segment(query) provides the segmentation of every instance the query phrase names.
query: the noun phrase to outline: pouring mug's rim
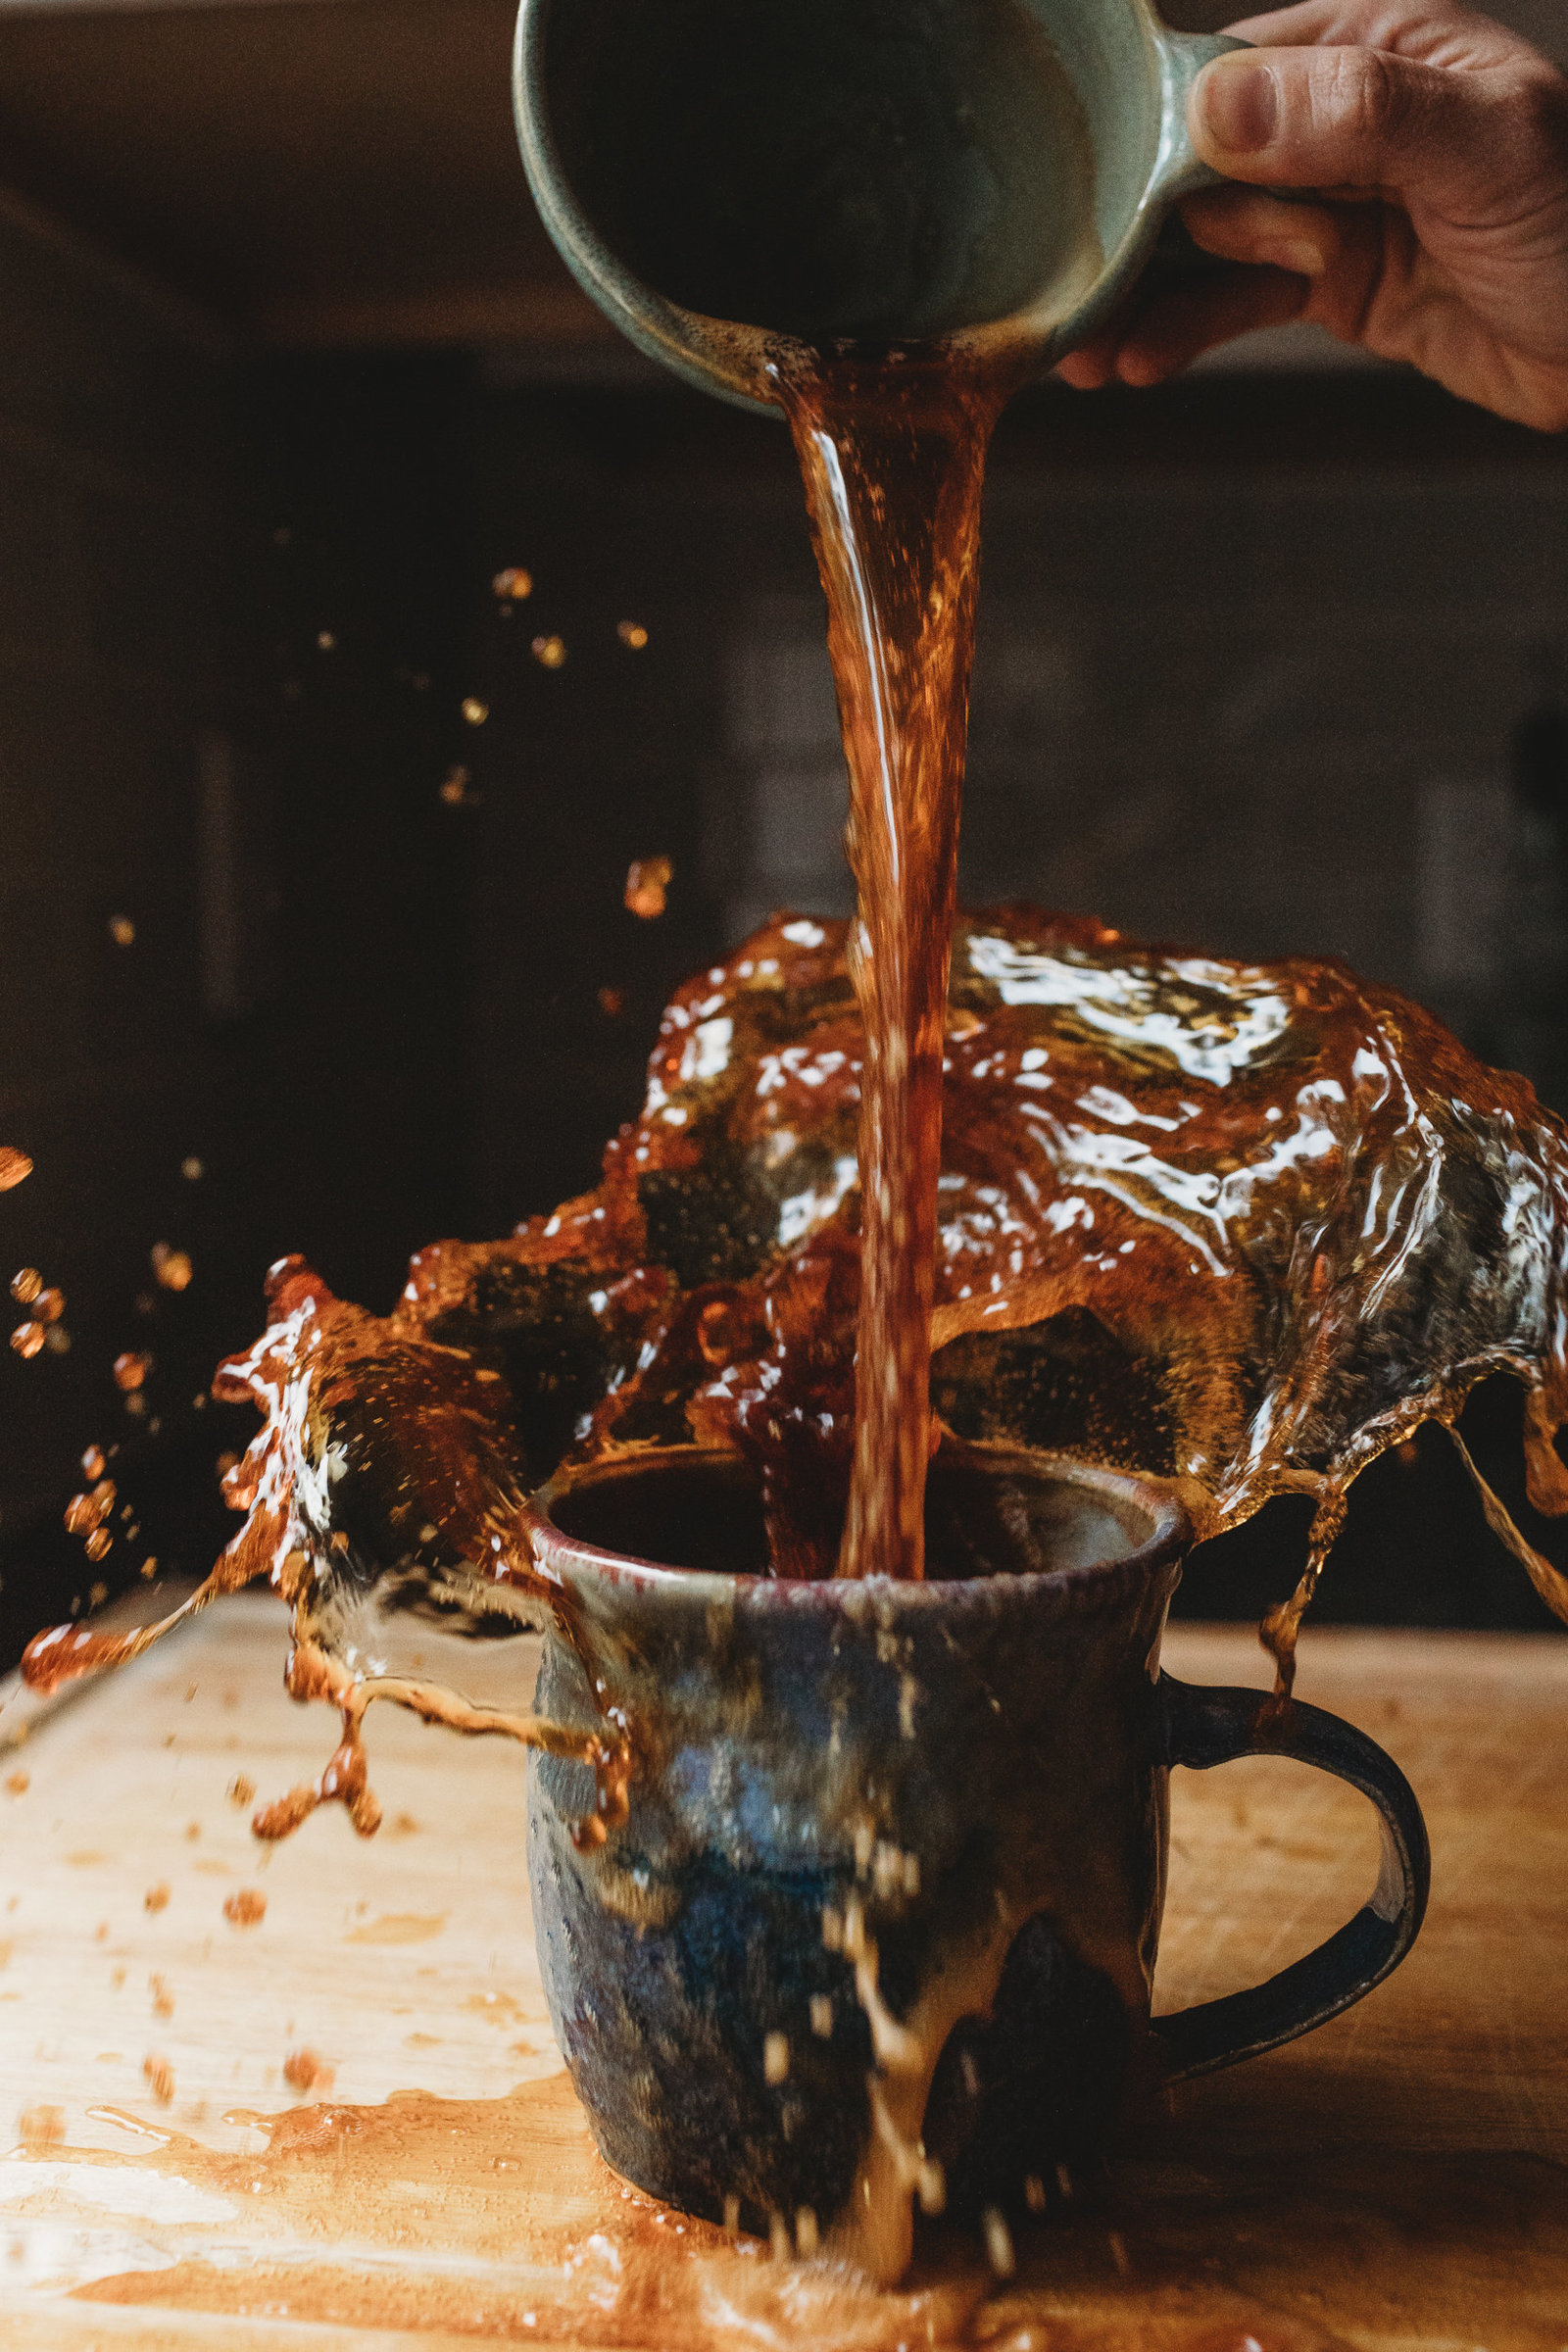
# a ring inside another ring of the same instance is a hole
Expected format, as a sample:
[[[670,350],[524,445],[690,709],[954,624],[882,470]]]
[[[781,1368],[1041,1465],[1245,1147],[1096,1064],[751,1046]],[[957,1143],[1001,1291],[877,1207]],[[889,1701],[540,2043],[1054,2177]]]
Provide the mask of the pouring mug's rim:
[[[1158,1481],[1052,1451],[1001,1442],[947,1440],[938,1458],[945,1464],[1034,1476],[1091,1492],[1120,1524],[1122,1511],[1135,1510],[1151,1521],[1150,1534],[1127,1547],[1089,1563],[914,1582],[882,1577],[796,1580],[752,1573],[687,1568],[607,1548],[561,1528],[551,1509],[572,1490],[649,1472],[717,1463],[748,1469],[745,1457],[733,1448],[700,1445],[639,1446],[559,1468],[522,1506],[523,1532],[549,1579],[569,1586],[596,1585],[692,1605],[857,1614],[865,1609],[917,1616],[1007,1598],[1016,1605],[1075,1612],[1087,1606],[1103,1606],[1180,1563],[1196,1539],[1192,1519],[1175,1490]]]

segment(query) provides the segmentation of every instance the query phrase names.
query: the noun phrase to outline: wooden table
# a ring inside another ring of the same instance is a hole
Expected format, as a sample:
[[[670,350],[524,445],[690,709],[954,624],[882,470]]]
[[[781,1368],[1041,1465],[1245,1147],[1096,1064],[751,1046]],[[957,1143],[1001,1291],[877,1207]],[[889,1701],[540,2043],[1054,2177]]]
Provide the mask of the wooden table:
[[[1373,1732],[1408,1771],[1426,1809],[1436,1857],[1431,1916],[1413,1958],[1365,2005],[1301,2043],[1182,2092],[1176,2114],[1099,2190],[1018,2235],[1016,2275],[999,2282],[963,2234],[934,2230],[905,2291],[875,2296],[823,2270],[792,2268],[630,2192],[598,2161],[550,2041],[530,1939],[523,1866],[522,1757],[502,1741],[464,1742],[384,1711],[369,1733],[386,1829],[364,1844],[334,1809],[270,1853],[255,1846],[229,1786],[242,1775],[268,1795],[320,1766],[332,1719],[281,1695],[282,1623],[273,1603],[247,1596],[45,1718],[0,1766],[0,2118],[18,2143],[0,2162],[0,2342],[8,2352],[435,2352],[482,2341],[626,2352],[986,2346],[993,2352],[1565,2352],[1568,2335],[1568,1640],[1307,1632],[1300,1688]],[[1173,1878],[1161,1964],[1162,2006],[1255,1979],[1339,1924],[1370,1885],[1376,1840],[1361,1800],[1302,1770],[1269,1759],[1176,1778]],[[1246,1631],[1178,1628],[1166,1659],[1189,1680],[1263,1682],[1263,1659]],[[265,1896],[265,1918],[238,1926],[222,1906],[247,1890]]]

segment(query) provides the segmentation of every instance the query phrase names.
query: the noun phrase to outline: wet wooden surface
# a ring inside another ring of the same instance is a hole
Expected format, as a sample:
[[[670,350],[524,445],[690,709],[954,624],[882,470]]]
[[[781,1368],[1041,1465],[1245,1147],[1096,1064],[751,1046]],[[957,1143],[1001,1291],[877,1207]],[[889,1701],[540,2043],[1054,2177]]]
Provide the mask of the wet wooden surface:
[[[1182,2092],[1177,2112],[1102,2183],[1017,2235],[1015,2276],[999,2281],[961,2232],[934,2230],[907,2290],[885,2297],[784,2264],[630,2194],[600,2165],[558,2065],[535,1972],[524,1884],[521,1755],[503,1741],[463,1742],[385,1712],[369,1739],[387,1827],[368,1844],[334,1811],[271,1852],[252,1843],[236,1779],[269,1796],[321,1764],[334,1724],[281,1694],[281,1615],[249,1597],[42,1721],[0,1764],[0,2343],[16,2351],[417,2349],[483,2341],[638,2352],[804,2344],[833,2352],[977,2344],[1013,2352],[1301,2352],[1348,2344],[1379,2352],[1565,2352],[1568,2315],[1568,1640],[1308,1632],[1300,1689],[1381,1739],[1413,1779],[1436,1854],[1432,1913],[1414,1956],[1368,2003],[1301,2043]],[[1297,1766],[1262,1759],[1178,1779],[1160,2005],[1173,2006],[1257,1978],[1333,1930],[1372,1881],[1376,1838],[1362,1800]],[[1166,1662],[1189,1680],[1264,1682],[1264,1663],[1249,1633],[1178,1629]],[[247,1892],[266,1898],[261,1919],[239,1925],[223,1905]]]

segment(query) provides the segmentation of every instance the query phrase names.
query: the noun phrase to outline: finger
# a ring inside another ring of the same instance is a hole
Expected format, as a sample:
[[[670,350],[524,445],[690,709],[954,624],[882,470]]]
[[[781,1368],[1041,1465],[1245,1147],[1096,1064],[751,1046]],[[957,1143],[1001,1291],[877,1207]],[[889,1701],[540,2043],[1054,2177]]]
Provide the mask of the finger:
[[[1092,390],[1099,389],[1114,380],[1116,360],[1125,337],[1125,323],[1103,332],[1067,355],[1056,365],[1054,372],[1063,382],[1076,389]]]
[[[1392,223],[1401,223],[1408,236],[1408,220],[1380,204],[1316,206],[1284,201],[1260,189],[1233,187],[1202,192],[1184,201],[1181,214],[1192,237],[1204,250],[1226,261],[1287,270],[1305,280],[1309,291],[1302,315],[1347,341],[1360,338],[1374,294],[1389,265],[1389,232]]]
[[[1206,190],[1182,201],[1182,219],[1195,242],[1204,251],[1227,261],[1281,268],[1315,280],[1325,275],[1340,264],[1346,249],[1345,208],[1287,202],[1263,190],[1236,185]]]
[[[1116,358],[1115,376],[1133,387],[1153,385],[1178,372],[1206,350],[1255,329],[1281,324],[1298,317],[1310,293],[1307,279],[1282,270],[1241,268],[1219,273],[1199,287],[1188,287],[1156,297],[1127,335]]]
[[[1242,20],[1224,29],[1257,46],[1362,46],[1435,64],[1487,67],[1529,52],[1528,42],[1487,17],[1458,6],[1432,7],[1405,0],[1302,0],[1302,4]]]
[[[1383,189],[1467,217],[1511,197],[1510,152],[1517,146],[1519,116],[1514,76],[1449,71],[1369,49],[1331,47],[1234,52],[1211,62],[1198,77],[1189,105],[1190,126],[1199,155],[1228,178],[1259,185]]]

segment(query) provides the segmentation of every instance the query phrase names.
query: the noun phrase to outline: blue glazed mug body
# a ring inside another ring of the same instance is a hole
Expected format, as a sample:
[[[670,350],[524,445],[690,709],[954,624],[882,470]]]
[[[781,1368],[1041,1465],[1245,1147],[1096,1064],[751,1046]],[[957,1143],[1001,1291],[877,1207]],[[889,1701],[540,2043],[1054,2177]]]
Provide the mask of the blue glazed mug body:
[[[622,2176],[685,2210],[848,2257],[883,2281],[900,2277],[911,2251],[913,2203],[969,2213],[1039,2202],[1039,2183],[1102,2151],[1141,2082],[1221,2063],[1299,2032],[1364,1992],[1406,1949],[1420,1918],[1424,1842],[1413,1798],[1380,1749],[1307,1708],[1354,1752],[1308,1756],[1367,1788],[1385,1814],[1386,1870],[1355,1943],[1307,1983],[1232,1997],[1264,2005],[1241,2020],[1222,2002],[1151,2028],[1152,1990],[1163,1896],[1169,1762],[1299,1745],[1260,1722],[1260,1693],[1189,1693],[1159,1676],[1159,1637],[1190,1531],[1178,1503],[1146,1482],[1043,1456],[955,1446],[934,1463],[927,1520],[932,1581],[784,1583],[765,1577],[761,1515],[743,1463],[689,1447],[619,1457],[557,1479],[535,1501],[531,1541],[563,1595],[562,1626],[547,1638],[537,1709],[565,1727],[621,1722],[633,1745],[628,1813],[601,1843],[579,1838],[595,1800],[587,1768],[542,1753],[529,1756],[529,1845],[537,1944],[555,2032],[604,2156]]]

